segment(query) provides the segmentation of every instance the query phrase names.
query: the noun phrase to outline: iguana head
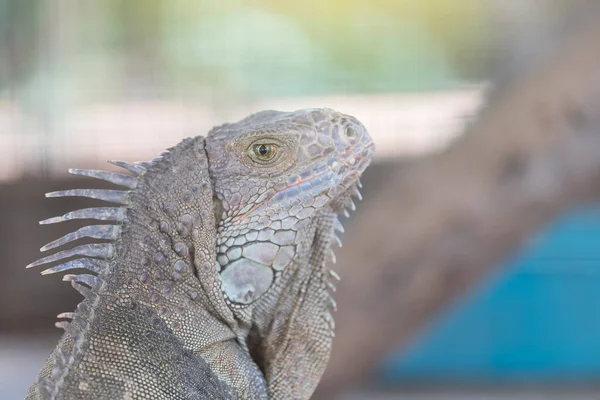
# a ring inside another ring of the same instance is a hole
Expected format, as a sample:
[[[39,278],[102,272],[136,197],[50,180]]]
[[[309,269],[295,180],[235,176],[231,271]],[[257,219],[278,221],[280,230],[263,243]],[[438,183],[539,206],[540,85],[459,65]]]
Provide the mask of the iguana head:
[[[334,321],[328,311],[334,303],[330,296],[332,285],[329,281],[330,271],[324,267],[331,255],[330,248],[332,242],[338,240],[333,230],[342,230],[336,214],[355,207],[350,196],[360,196],[357,187],[359,177],[370,161],[374,148],[373,142],[363,125],[353,117],[328,109],[309,109],[293,112],[265,111],[250,116],[236,123],[222,125],[209,132],[206,143],[210,174],[216,196],[217,242],[217,256],[223,293],[227,302],[247,330],[250,351],[265,375],[273,398],[308,398],[319,380],[328,359]],[[296,381],[289,374],[290,367],[296,369],[301,380]],[[271,382],[285,382],[279,385]]]
[[[250,116],[236,123],[223,125],[212,130],[207,139],[207,149],[211,176],[222,216],[218,223],[217,260],[220,265],[224,293],[233,307],[242,307],[260,299],[276,281],[298,252],[299,247],[310,244],[305,229],[312,219],[324,211],[341,212],[353,193],[357,193],[356,186],[360,175],[369,163],[373,149],[372,141],[363,125],[354,118],[328,109],[311,109],[294,112],[264,111]]]

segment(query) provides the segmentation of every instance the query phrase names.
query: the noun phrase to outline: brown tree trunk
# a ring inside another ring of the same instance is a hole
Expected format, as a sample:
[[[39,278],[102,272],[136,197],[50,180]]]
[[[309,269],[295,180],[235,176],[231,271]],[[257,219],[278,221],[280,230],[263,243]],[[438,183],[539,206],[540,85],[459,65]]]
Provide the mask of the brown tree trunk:
[[[561,44],[552,56],[520,76],[494,98],[467,133],[442,154],[424,159],[390,174],[383,188],[360,209],[344,241],[344,250],[339,252],[339,264],[342,277],[336,297],[340,310],[336,316],[336,337],[329,366],[315,398],[332,399],[340,391],[356,385],[368,378],[373,367],[391,350],[403,345],[443,306],[470,287],[474,282],[547,221],[568,206],[583,200],[600,181],[600,23],[597,19]]]

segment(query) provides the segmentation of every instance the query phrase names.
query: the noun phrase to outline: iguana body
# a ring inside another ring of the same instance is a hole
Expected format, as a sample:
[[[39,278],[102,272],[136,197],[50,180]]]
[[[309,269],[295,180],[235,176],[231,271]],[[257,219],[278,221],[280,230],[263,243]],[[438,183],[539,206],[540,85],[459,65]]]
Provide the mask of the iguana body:
[[[60,252],[29,265],[34,266],[77,256],[82,257],[46,270],[45,274],[84,267],[95,274],[65,275],[85,297],[74,312],[59,315],[72,321],[57,323],[66,331],[28,394],[28,398],[152,399],[307,399],[312,394],[326,366],[333,334],[329,274],[326,264],[335,229],[340,227],[336,214],[353,205],[350,198],[372,154],[373,145],[364,127],[353,118],[330,110],[307,109],[291,113],[271,111],[259,112],[237,123],[217,127],[205,138],[187,139],[153,162],[137,164],[118,163],[134,175],[78,170],[70,172],[104,179],[126,187],[127,191],[77,190],[52,193],[48,196],[87,196],[121,204],[117,207],[81,210],[42,222],[49,223],[82,218],[109,221],[113,224],[87,227],[45,246],[44,251],[83,237],[108,240]]]

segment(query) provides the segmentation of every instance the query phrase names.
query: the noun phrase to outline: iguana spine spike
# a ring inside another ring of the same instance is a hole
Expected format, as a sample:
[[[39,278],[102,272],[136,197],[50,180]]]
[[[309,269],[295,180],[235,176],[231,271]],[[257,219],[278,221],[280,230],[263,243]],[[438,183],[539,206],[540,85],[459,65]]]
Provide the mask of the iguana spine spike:
[[[323,313],[323,317],[324,319],[327,323],[331,331],[332,329],[332,332],[335,328],[335,322],[331,313],[328,310]]]
[[[76,313],[72,312],[65,312],[58,314],[57,317],[58,318],[74,319],[76,315]]]
[[[151,167],[153,162],[153,160],[149,161],[144,161],[134,163],[136,164],[143,167],[147,169]]]
[[[119,236],[121,232],[121,227],[117,225],[92,225],[83,227],[76,231],[68,234],[54,241],[49,243],[41,248],[40,251],[44,252],[51,249],[61,246],[81,238],[87,237],[95,239],[116,240]]]
[[[328,271],[330,276],[340,282],[341,278],[338,273],[334,270],[333,269],[329,269],[329,271]]]
[[[100,278],[96,276],[87,274],[68,274],[63,276],[63,281],[74,281],[78,283],[84,284],[95,290],[97,290],[102,286],[104,281]]]
[[[337,304],[335,300],[331,295],[329,298],[329,302],[331,307],[333,310],[333,311],[337,311]]]
[[[39,222],[41,225],[57,223],[75,219],[94,219],[98,220],[122,222],[126,216],[126,212],[125,208],[119,207],[98,207],[94,208],[90,208],[73,211],[61,216],[50,218]]]
[[[72,322],[66,321],[59,321],[55,322],[55,327],[60,328],[66,331],[71,323]]]
[[[147,170],[146,168],[140,165],[123,161],[113,160],[109,160],[108,163],[118,166],[127,170],[139,176],[143,175]]]
[[[103,171],[97,170],[75,169],[69,169],[68,171],[70,174],[82,176],[90,177],[106,181],[114,184],[132,189],[136,188],[137,184],[137,178],[133,176],[114,172]]]
[[[70,190],[65,190],[46,193],[46,198],[65,197],[84,197],[96,199],[114,203],[126,205],[130,203],[130,191],[95,189],[72,189]]]
[[[31,268],[37,266],[57,261],[74,256],[80,256],[105,259],[111,259],[115,253],[115,246],[109,243],[98,243],[96,244],[88,244],[76,247],[72,249],[62,251],[38,260],[28,265],[26,268]]]
[[[77,290],[84,298],[89,300],[95,302],[97,298],[97,295],[89,288],[81,284],[74,280],[71,280],[71,284],[73,288]]]
[[[336,292],[337,289],[336,288],[334,284],[328,281],[325,282],[330,291],[335,292]]]
[[[354,186],[352,190],[352,193],[357,199],[362,201],[363,199],[362,194],[360,192],[358,187],[356,186]]]
[[[338,247],[342,248],[342,242],[340,238],[336,235],[334,233],[333,238],[338,246]]]
[[[356,210],[356,206],[354,202],[350,197],[349,200],[349,209],[350,207],[351,211],[355,211]]]
[[[335,254],[333,250],[331,249],[329,249],[330,259],[331,257],[331,261],[334,265],[337,261],[337,259]]]
[[[73,269],[86,269],[99,274],[103,275],[107,273],[109,269],[109,264],[105,261],[97,259],[87,258],[80,258],[56,266],[45,270],[40,273],[43,275],[47,275],[65,271]]]
[[[338,218],[335,218],[334,221],[334,229],[339,232],[342,233],[346,232],[345,231],[342,224],[341,223]]]

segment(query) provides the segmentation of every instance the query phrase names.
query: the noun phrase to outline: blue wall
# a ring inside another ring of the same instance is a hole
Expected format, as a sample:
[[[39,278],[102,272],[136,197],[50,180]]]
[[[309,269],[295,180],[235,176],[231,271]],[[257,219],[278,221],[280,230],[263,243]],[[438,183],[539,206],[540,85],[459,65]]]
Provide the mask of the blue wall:
[[[382,369],[384,381],[389,383],[401,380],[478,382],[483,381],[568,381],[600,379],[600,205],[575,210],[554,222],[527,244],[522,251],[500,267],[472,292],[467,294],[426,329],[406,351],[396,353],[386,361]]]

